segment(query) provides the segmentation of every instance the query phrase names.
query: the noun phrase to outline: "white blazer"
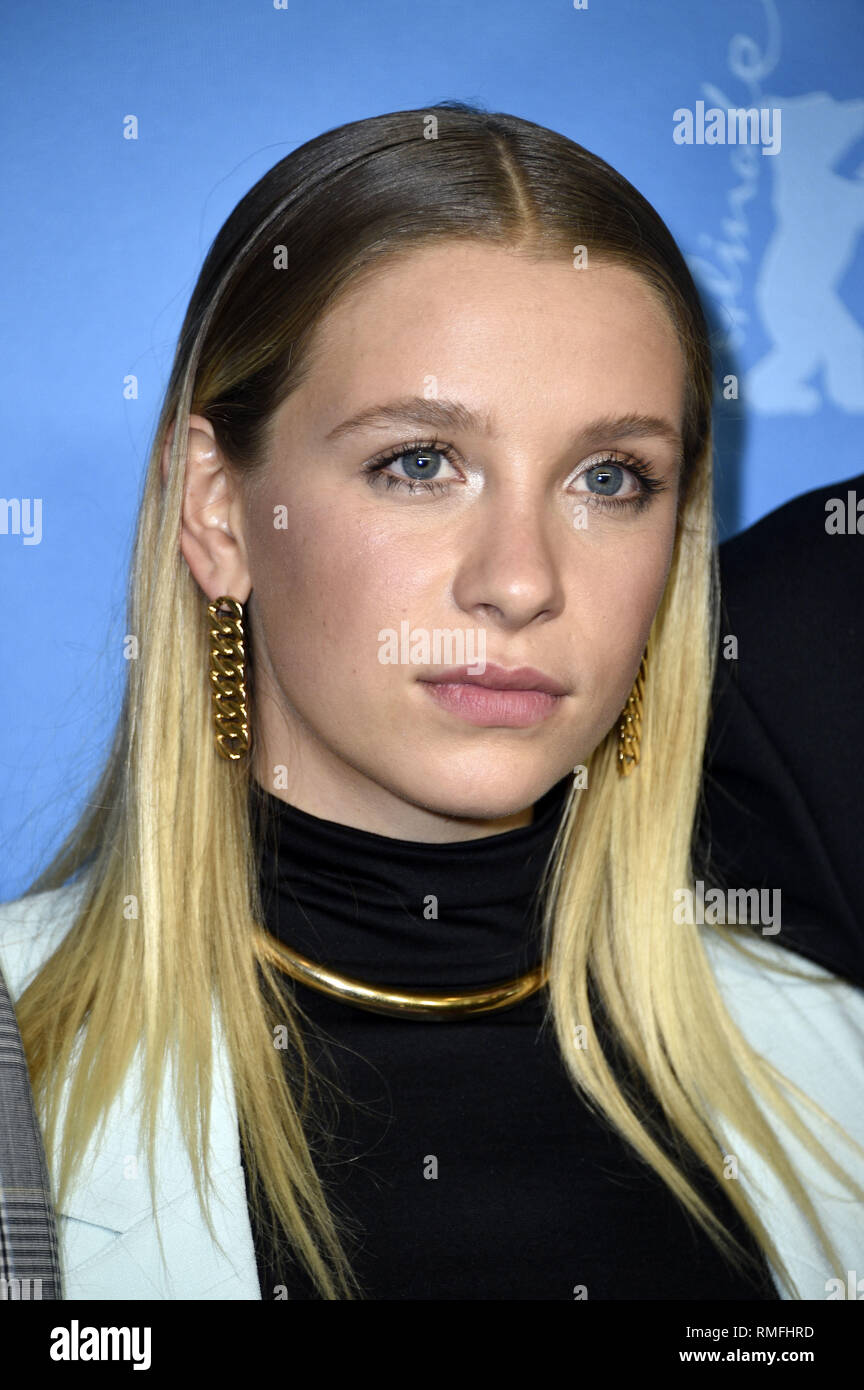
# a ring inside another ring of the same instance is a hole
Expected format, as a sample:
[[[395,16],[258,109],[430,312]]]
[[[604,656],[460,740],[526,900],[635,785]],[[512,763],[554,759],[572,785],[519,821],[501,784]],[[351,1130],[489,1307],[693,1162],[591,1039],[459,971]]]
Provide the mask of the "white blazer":
[[[261,1298],[240,1153],[236,1105],[226,1052],[214,1016],[215,1036],[210,1158],[215,1190],[211,1208],[219,1244],[214,1244],[199,1209],[190,1165],[173,1103],[163,1097],[158,1141],[158,1213],[167,1264],[161,1262],[144,1155],[139,1151],[137,1094],[140,1081],[140,1058],[133,1063],[109,1115],[102,1141],[91,1144],[77,1183],[56,1217],[66,1300],[257,1300]],[[800,957],[754,935],[752,950],[794,965],[808,973],[805,980],[784,977],[742,958],[704,927],[703,938],[723,996],[750,1043],[836,1118],[857,1143],[864,1145],[864,992]],[[842,1257],[848,1289],[841,1292],[817,1243],[790,1197],[739,1135],[727,1126],[724,1135],[726,1152],[737,1156],[739,1175],[807,1301],[854,1297],[858,1279],[864,1280],[864,1211],[816,1161],[778,1120],[775,1125]],[[69,929],[81,889],[74,885],[0,905],[0,963],[14,1002]],[[793,1097],[793,1103],[830,1152],[864,1185],[864,1157],[814,1118]]]

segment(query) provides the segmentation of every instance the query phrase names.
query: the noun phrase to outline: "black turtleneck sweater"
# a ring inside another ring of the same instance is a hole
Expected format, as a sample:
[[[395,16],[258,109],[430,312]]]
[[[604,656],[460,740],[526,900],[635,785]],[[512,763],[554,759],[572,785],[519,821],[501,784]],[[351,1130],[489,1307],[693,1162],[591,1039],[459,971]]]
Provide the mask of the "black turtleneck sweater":
[[[692,1156],[690,1173],[734,1236],[760,1260],[761,1274],[751,1279],[737,1274],[648,1166],[579,1098],[560,1060],[550,1021],[543,1024],[546,990],[500,1012],[444,1022],[385,1016],[335,1000],[285,977],[285,988],[308,1016],[307,1047],[317,1069],[340,1089],[330,1102],[331,1141],[315,1140],[316,1164],[333,1212],[348,1225],[347,1250],[368,1300],[771,1300],[779,1298],[763,1260],[718,1183]],[[272,934],[317,963],[364,982],[408,989],[470,988],[511,979],[540,962],[538,884],[562,810],[566,779],[537,802],[530,826],[458,844],[414,843],[351,828],[304,813],[255,786],[253,815],[266,922]],[[273,1254],[250,1209],[262,1298],[316,1299],[318,1295],[287,1247]],[[656,1125],[663,1121],[648,1094],[644,1101]],[[604,1029],[604,1047],[620,1060],[611,1035]]]

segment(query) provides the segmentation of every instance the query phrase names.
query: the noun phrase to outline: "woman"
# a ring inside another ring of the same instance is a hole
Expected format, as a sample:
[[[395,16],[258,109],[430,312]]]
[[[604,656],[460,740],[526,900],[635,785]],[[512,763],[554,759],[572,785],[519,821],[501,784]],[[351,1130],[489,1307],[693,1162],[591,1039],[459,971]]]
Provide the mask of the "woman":
[[[358,121],[319,136],[276,165],[240,202],[211,247],[192,297],[154,441],[134,558],[129,632],[138,640],[114,748],[89,811],[27,897],[5,908],[0,953],[12,985],[54,1177],[66,1298],[823,1298],[856,1249],[849,1203],[862,1195],[851,1039],[864,1032],[861,994],[770,944],[683,913],[715,645],[710,453],[711,360],[703,314],[685,263],[660,217],[619,174],[561,134],[456,103]]]

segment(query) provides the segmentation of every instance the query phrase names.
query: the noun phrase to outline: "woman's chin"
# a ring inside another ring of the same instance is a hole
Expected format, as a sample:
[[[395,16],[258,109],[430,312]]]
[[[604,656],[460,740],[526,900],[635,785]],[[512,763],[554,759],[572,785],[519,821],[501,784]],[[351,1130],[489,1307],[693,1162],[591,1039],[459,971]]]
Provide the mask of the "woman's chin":
[[[412,785],[402,791],[406,798],[439,815],[468,822],[515,821],[524,814],[524,824],[530,823],[530,810],[539,798],[571,771],[569,767],[561,771],[554,769],[547,772],[515,770],[510,774],[487,767],[483,769],[443,768],[439,777],[432,771],[425,777],[411,779]]]

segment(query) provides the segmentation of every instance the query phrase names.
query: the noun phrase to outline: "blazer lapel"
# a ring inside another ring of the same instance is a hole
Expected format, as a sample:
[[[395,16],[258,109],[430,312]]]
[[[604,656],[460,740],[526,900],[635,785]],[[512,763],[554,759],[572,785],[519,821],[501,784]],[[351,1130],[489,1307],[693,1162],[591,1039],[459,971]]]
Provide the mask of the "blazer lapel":
[[[57,1215],[65,1299],[261,1299],[240,1149],[236,1109],[225,1048],[214,1012],[214,1077],[209,1158],[212,1181],[210,1200],[215,1242],[199,1206],[191,1167],[173,1100],[172,1069],[169,1062],[162,1094],[156,1142],[156,1190],[155,1217],[146,1158],[139,1143],[138,1126],[142,1060],[139,1052],[110,1111],[105,1131],[91,1143],[77,1183]]]
[[[213,1009],[214,1069],[209,1160],[212,1188],[209,1194],[215,1242],[199,1207],[192,1171],[172,1098],[171,1067],[166,1068],[156,1140],[155,1218],[146,1159],[139,1146],[138,1125],[142,1076],[140,1052],[131,1065],[102,1130],[92,1139],[76,1182],[56,1216],[64,1299],[261,1299],[240,1151],[236,1102],[217,1010]],[[69,928],[85,885],[78,883],[0,905],[0,960],[12,1000],[17,998]]]

